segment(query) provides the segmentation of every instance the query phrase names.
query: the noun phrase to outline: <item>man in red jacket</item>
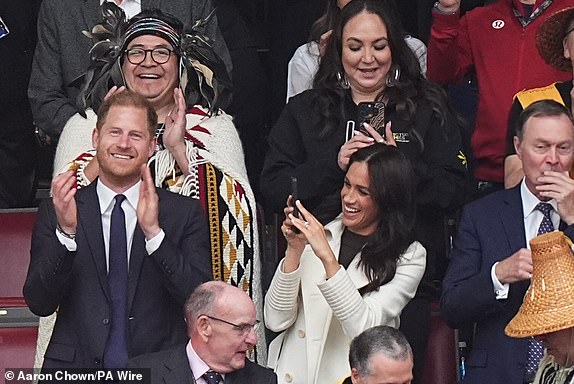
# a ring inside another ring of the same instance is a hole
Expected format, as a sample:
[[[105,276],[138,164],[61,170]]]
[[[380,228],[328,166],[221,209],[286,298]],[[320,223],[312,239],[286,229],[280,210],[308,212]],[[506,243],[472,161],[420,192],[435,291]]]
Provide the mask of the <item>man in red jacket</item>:
[[[536,32],[545,19],[560,9],[574,5],[574,0],[500,0],[490,5],[477,8],[460,17],[460,0],[440,0],[435,3],[433,11],[433,22],[428,47],[428,78],[441,83],[451,83],[460,80],[473,68],[476,72],[479,90],[477,115],[471,141],[475,164],[474,174],[478,182],[479,192],[487,192],[503,188],[503,163],[506,151],[507,121],[514,94],[521,90],[542,86],[557,81],[571,79],[572,73],[560,71],[547,64],[537,52],[535,38]]]

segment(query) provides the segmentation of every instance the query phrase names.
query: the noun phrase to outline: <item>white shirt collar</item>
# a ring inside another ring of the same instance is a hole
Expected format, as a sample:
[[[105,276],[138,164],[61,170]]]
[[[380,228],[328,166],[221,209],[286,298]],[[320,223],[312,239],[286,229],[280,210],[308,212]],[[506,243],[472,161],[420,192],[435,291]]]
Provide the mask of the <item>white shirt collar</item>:
[[[99,178],[97,181],[96,189],[100,206],[101,214],[113,208],[113,201],[117,193],[112,190],[108,187],[102,183]],[[139,198],[139,192],[141,185],[141,181],[139,181],[123,193],[127,201],[131,206],[136,211]]]
[[[195,381],[198,381],[205,373],[211,369],[197,354],[193,348],[192,343],[191,345],[191,338],[186,345],[186,354],[192,371],[194,376]],[[221,373],[220,374],[224,380],[225,378],[225,374]]]

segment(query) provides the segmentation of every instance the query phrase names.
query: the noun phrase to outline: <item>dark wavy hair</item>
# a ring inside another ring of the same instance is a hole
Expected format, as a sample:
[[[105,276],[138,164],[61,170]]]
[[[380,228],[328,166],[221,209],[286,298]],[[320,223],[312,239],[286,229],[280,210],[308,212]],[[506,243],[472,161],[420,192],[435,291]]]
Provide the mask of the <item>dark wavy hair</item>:
[[[327,5],[325,10],[321,17],[315,21],[311,27],[308,43],[315,42],[319,43],[321,35],[330,30],[334,27],[340,15],[340,11],[337,0],[327,0]]]
[[[389,44],[392,56],[391,72],[396,68],[400,68],[400,78],[394,85],[385,87],[375,99],[381,100],[386,95],[389,105],[394,105],[396,111],[402,119],[409,121],[414,127],[414,116],[416,112],[418,100],[425,99],[431,106],[443,127],[446,119],[445,112],[452,112],[443,89],[427,80],[421,74],[419,61],[404,40],[404,33],[398,17],[392,6],[387,1],[375,0],[353,0],[342,9],[321,61],[312,86],[323,91],[324,97],[317,97],[314,107],[323,119],[321,126],[320,137],[327,137],[339,127],[341,118],[341,108],[346,91],[341,86],[337,75],[345,73],[342,63],[342,33],[345,26],[351,19],[363,12],[376,14],[386,26]]]
[[[326,32],[333,29],[339,19],[341,11],[338,5],[338,0],[327,0],[325,10],[321,17],[314,22],[311,29],[308,42],[319,42],[322,35]],[[386,3],[387,9],[394,14],[397,14],[396,6],[394,0],[378,0]]]
[[[354,163],[366,163],[368,169],[370,188],[374,200],[379,210],[380,219],[376,232],[370,236],[366,244],[362,249],[360,262],[369,280],[368,284],[359,290],[361,294],[375,291],[382,285],[390,281],[395,275],[397,262],[400,257],[414,240],[414,226],[416,210],[415,197],[415,183],[410,162],[398,148],[377,143],[361,149],[351,155],[349,167]]]

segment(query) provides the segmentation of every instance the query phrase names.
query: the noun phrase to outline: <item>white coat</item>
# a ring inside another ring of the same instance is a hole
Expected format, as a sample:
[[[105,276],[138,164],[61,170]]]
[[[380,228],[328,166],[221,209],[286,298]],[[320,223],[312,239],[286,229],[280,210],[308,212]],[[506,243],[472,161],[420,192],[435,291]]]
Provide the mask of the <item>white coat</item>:
[[[368,279],[359,263],[360,253],[356,255],[347,269],[342,267],[334,276],[326,280],[324,266],[308,244],[303,252],[298,270],[288,273],[282,272],[283,260],[279,265],[265,298],[264,316],[266,325],[271,331],[284,332],[271,342],[268,355],[268,365],[278,374],[278,383],[297,384],[333,384],[350,375],[348,359],[349,345],[352,339],[366,329],[378,325],[399,326],[399,317],[403,308],[414,296],[425,269],[426,261],[426,251],[419,242],[413,242],[399,260],[394,278],[376,291],[370,292],[362,297],[357,290],[368,283]],[[340,216],[325,226],[329,244],[337,258],[344,227]]]

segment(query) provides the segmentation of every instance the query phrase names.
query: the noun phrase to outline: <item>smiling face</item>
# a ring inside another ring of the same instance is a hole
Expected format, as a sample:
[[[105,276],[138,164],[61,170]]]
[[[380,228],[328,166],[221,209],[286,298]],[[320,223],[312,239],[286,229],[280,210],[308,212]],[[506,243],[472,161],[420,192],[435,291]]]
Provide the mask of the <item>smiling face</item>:
[[[351,88],[355,102],[366,101],[372,101],[385,87],[386,78],[392,63],[392,57],[388,37],[386,25],[378,15],[363,11],[347,21],[342,32],[342,64]]]
[[[168,61],[162,64],[158,64],[152,59],[151,52],[147,52],[145,60],[139,64],[131,64],[125,56],[123,60],[122,69],[126,82],[127,88],[147,98],[152,104],[156,110],[173,103],[173,90],[177,87],[178,83],[177,55],[172,53]],[[135,38],[129,43],[127,49],[139,48],[147,50],[162,47],[173,51],[173,48],[169,42],[160,37],[152,35],[143,35]]]
[[[133,185],[140,180],[140,168],[154,152],[155,141],[150,132],[148,117],[146,110],[142,108],[127,106],[111,106],[101,127],[94,130],[92,140],[92,144],[97,151],[96,155],[99,166],[99,179],[107,186],[117,192],[124,190]]]
[[[527,120],[524,126],[522,140],[515,136],[515,149],[522,163],[526,184],[531,192],[541,200],[548,200],[539,195],[536,186],[540,184],[538,178],[543,175],[544,171],[553,171],[562,172],[570,170],[573,162],[574,140],[574,128],[570,120],[565,114],[557,116],[532,117]]]
[[[360,235],[367,236],[372,235],[376,230],[379,223],[379,209],[375,201],[370,185],[369,172],[367,163],[363,162],[354,162],[350,166],[346,174],[344,184],[341,193],[343,220],[343,224],[352,232]]]

